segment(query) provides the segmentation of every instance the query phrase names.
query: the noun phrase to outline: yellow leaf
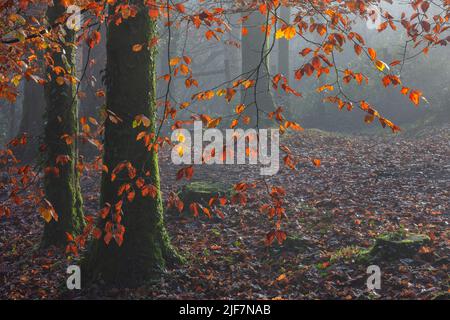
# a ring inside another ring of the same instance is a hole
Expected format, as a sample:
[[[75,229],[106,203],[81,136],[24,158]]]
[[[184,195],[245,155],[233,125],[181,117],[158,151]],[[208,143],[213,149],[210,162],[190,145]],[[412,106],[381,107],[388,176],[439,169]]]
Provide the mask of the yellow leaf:
[[[49,209],[43,208],[41,208],[43,207],[39,208],[39,211],[42,217],[48,224],[52,219],[51,211]]]
[[[387,65],[387,64],[380,60],[376,60],[375,65],[378,70],[382,72],[382,71],[386,68],[390,69],[389,68]]]
[[[11,81],[14,85],[14,86],[18,87],[20,83],[20,81],[22,77],[22,76],[18,74],[19,75],[15,75],[11,80]]]
[[[283,29],[281,28],[277,30],[276,35],[276,39],[279,39],[284,38],[284,33],[285,33]]]

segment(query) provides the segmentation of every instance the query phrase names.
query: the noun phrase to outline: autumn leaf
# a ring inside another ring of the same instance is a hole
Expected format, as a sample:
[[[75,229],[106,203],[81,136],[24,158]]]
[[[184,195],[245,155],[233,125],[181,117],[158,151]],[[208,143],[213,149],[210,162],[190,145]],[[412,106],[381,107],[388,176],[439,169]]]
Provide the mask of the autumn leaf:
[[[372,48],[368,48],[368,53],[371,59],[374,60],[376,59],[377,55],[376,51]]]
[[[178,57],[174,57],[170,59],[169,64],[170,66],[174,66],[178,65],[179,61],[180,63],[180,58]]]
[[[376,68],[380,71],[385,71],[383,70],[387,68],[389,69],[389,67],[387,65],[387,64],[380,60],[376,60],[375,63]]]
[[[286,274],[282,274],[280,275],[276,278],[276,282],[277,280],[278,282],[286,279],[287,278]]]
[[[222,120],[222,119],[220,116],[219,118],[213,119],[210,121],[208,123],[207,127],[208,129],[215,128],[219,125]]]
[[[134,46],[133,44],[132,51],[135,52],[140,52],[142,50],[143,46],[140,44],[135,44]]]
[[[303,57],[309,54],[312,50],[311,48],[306,48],[304,49],[299,53],[303,56]]]
[[[420,104],[420,99],[422,96],[422,92],[421,92],[417,90],[412,90],[410,93],[409,97],[410,99],[416,106]]]
[[[319,159],[313,159],[312,162],[316,167],[320,167],[321,165],[321,160]]]
[[[148,12],[149,16],[152,20],[156,20],[159,16],[159,11],[158,9],[150,8]]]
[[[65,80],[64,77],[60,76],[56,78],[56,83],[61,86],[65,84]]]
[[[283,38],[284,36],[285,31],[281,28],[279,29],[278,29],[275,35],[275,37],[277,40]]]
[[[55,211],[53,207],[49,201],[45,199],[44,198],[44,203],[38,210],[42,218],[48,223],[53,219],[56,221],[58,221],[58,216]]]
[[[245,109],[245,105],[244,104],[240,104],[236,107],[235,111],[237,114],[241,114]]]
[[[175,5],[176,9],[181,13],[185,13],[186,11],[184,4],[180,3],[179,3]]]

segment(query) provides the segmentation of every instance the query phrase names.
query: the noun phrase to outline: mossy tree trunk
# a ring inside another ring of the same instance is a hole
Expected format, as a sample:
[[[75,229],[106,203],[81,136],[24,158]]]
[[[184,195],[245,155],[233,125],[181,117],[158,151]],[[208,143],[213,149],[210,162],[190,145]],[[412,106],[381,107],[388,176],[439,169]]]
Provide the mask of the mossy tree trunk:
[[[132,46],[137,43],[147,44],[157,34],[155,22],[150,19],[143,0],[130,1],[139,7],[136,17],[125,20],[117,26],[114,22],[109,25],[107,37],[107,65],[106,69],[107,99],[108,110],[123,120],[116,123],[107,120],[105,130],[104,163],[110,172],[103,174],[101,190],[101,207],[111,203],[112,208],[123,198],[118,196],[120,186],[129,183],[136,189],[135,180],[139,177],[144,178],[146,183],[155,186],[159,191],[160,183],[157,153],[149,152],[142,141],[136,141],[137,134],[143,130],[154,133],[156,117],[156,50],[145,47],[140,52],[132,52]],[[165,268],[167,262],[177,256],[171,245],[163,220],[163,205],[160,192],[154,197],[143,197],[137,188],[135,199],[131,202],[124,200],[122,210],[122,224],[125,228],[122,245],[113,240],[107,245],[103,237],[93,242],[84,264],[88,282],[102,279],[107,284],[123,286],[133,286],[151,278]],[[134,179],[129,177],[128,173],[123,171],[112,182],[111,173],[120,163],[131,163],[137,171]],[[148,128],[133,128],[133,119],[139,115],[144,115],[152,121]],[[107,220],[113,218],[111,213]],[[114,5],[109,9],[114,11]]]
[[[249,14],[243,13],[243,17],[249,17],[243,24],[243,27],[247,29],[248,34],[242,37],[241,45],[242,61],[242,68],[243,78],[246,79],[257,81],[256,86],[248,89],[241,93],[241,102],[247,106],[246,112],[251,118],[250,125],[254,126],[257,119],[260,124],[267,119],[267,115],[263,112],[270,112],[275,110],[275,103],[271,92],[270,77],[268,65],[268,56],[269,40],[267,35],[261,31],[261,27],[267,25],[267,17],[257,10]]]
[[[48,72],[52,79],[45,84],[46,109],[45,113],[46,121],[44,129],[44,142],[46,147],[45,168],[56,168],[56,170],[47,170],[44,181],[45,194],[47,199],[53,206],[58,216],[58,221],[53,220],[45,226],[42,243],[43,247],[51,245],[64,246],[66,242],[66,233],[77,233],[81,231],[84,223],[82,208],[82,198],[80,189],[78,172],[76,168],[77,156],[75,141],[78,129],[76,87],[74,83],[57,84],[57,76],[50,66]],[[70,44],[75,40],[75,33],[66,29],[64,40],[63,50],[49,52],[56,66],[62,67],[74,77],[76,72],[75,61],[75,46]],[[47,8],[47,18],[50,24],[54,23],[65,12],[65,8],[58,2],[53,6]],[[67,161],[61,161],[64,157]]]

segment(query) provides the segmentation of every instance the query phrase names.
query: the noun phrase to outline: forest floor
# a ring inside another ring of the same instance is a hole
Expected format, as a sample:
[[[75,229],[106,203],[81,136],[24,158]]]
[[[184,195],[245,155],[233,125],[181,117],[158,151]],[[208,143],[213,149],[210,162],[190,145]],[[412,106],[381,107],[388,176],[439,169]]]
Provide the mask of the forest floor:
[[[450,126],[443,127],[410,135],[356,136],[339,135],[313,130],[287,137],[285,141],[294,152],[306,158],[321,158],[322,165],[317,168],[308,162],[299,165],[300,172],[294,176],[287,168],[268,180],[269,184],[282,184],[287,192],[287,213],[289,220],[283,225],[290,239],[294,239],[294,245],[281,247],[275,243],[270,247],[264,245],[265,234],[272,228],[268,218],[259,212],[263,194],[252,194],[247,207],[229,206],[224,209],[225,219],[193,218],[190,214],[167,213],[166,221],[174,246],[187,258],[187,263],[167,271],[157,282],[134,289],[104,289],[96,288],[75,292],[65,291],[67,258],[58,250],[39,251],[38,246],[43,226],[42,221],[34,211],[23,209],[0,221],[0,298],[18,299],[59,298],[170,299],[428,299],[450,296],[449,277],[450,151]],[[370,292],[366,285],[368,264],[357,260],[358,253],[371,246],[380,234],[404,231],[428,235],[432,241],[410,256],[377,262],[382,271],[380,291]],[[257,169],[246,166],[234,166],[215,168],[203,166],[196,168],[194,180],[218,181],[231,183],[259,178]],[[82,180],[86,210],[92,212],[97,211],[98,195],[98,177],[86,177]],[[163,160],[161,166],[164,194],[179,187],[175,179],[176,169]]]

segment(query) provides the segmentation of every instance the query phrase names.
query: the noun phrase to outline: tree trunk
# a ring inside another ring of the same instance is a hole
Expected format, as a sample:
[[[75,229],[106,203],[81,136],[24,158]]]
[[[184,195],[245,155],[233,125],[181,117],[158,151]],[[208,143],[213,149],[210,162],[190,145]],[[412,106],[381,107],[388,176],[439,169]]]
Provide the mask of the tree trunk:
[[[278,39],[278,72],[285,76],[290,84],[290,42],[284,38]],[[279,14],[280,17],[286,24],[290,24],[290,7],[281,6]],[[280,90],[282,105],[289,113],[291,109],[290,102],[290,96],[282,90]]]
[[[257,11],[251,13],[243,25],[248,31],[247,35],[242,37],[241,51],[242,55],[242,68],[243,78],[257,81],[256,86],[246,90],[241,93],[241,102],[247,106],[247,113],[251,118],[250,125],[254,126],[258,120],[259,124],[266,122],[267,116],[261,111],[270,112],[275,110],[274,100],[270,90],[270,77],[268,69],[268,60],[267,56],[269,40],[267,36],[261,30],[261,26],[267,25],[266,16]],[[249,15],[244,12],[243,17]]]
[[[290,42],[283,38],[278,40],[279,44],[278,57],[278,72],[282,74],[290,81]],[[282,6],[280,9],[279,17],[288,24],[290,23],[290,8]]]
[[[22,106],[22,117],[19,128],[19,135],[26,133],[27,137],[27,144],[21,147],[16,152],[19,159],[25,162],[35,161],[39,153],[38,152],[38,147],[41,141],[41,137],[43,133],[43,127],[45,104],[44,89],[42,85],[35,83],[32,79],[24,82],[24,97]]]
[[[9,109],[9,119],[10,123],[9,124],[9,128],[7,129],[7,133],[8,141],[13,139],[16,135],[16,127],[17,123],[16,118],[17,112],[17,108],[15,104],[10,104],[8,105]]]
[[[44,180],[44,187],[47,200],[52,204],[58,216],[58,221],[53,220],[45,226],[42,246],[56,245],[61,246],[66,244],[66,233],[77,233],[81,231],[84,221],[82,210],[82,200],[79,182],[79,176],[76,168],[77,154],[75,143],[78,128],[77,119],[77,108],[76,85],[65,83],[61,85],[56,82],[57,76],[50,67],[48,71],[52,78],[45,86],[46,110],[46,121],[44,131],[44,141],[46,148],[45,168],[56,168],[57,170],[47,170]],[[75,36],[74,32],[66,29],[64,52],[51,52],[55,66],[63,67],[72,77],[76,75],[75,48],[69,44],[74,42]],[[50,24],[54,23],[66,10],[62,5],[56,2],[54,6],[47,8],[47,18]],[[67,158],[69,162],[61,161],[57,162],[57,158]]]
[[[101,39],[100,43],[90,50],[88,44],[84,44],[82,49],[83,51],[82,58],[79,59],[80,63],[78,70],[79,78],[83,78],[81,87],[84,93],[84,97],[80,101],[80,117],[91,117],[99,119],[100,111],[105,105],[105,99],[102,95],[98,95],[98,92],[104,88],[103,81],[106,63],[106,29],[103,25],[99,31],[101,35]],[[84,158],[92,159],[98,155],[98,148],[85,140],[87,139],[80,138],[79,152]]]
[[[113,240],[107,245],[104,237],[94,241],[84,265],[89,282],[101,279],[107,283],[122,286],[132,286],[140,283],[164,269],[169,260],[177,257],[172,247],[163,222],[163,205],[160,191],[160,183],[157,153],[148,151],[142,141],[136,141],[137,134],[142,131],[155,132],[156,110],[156,63],[157,53],[155,49],[144,48],[138,52],[132,52],[131,47],[137,43],[148,43],[156,34],[156,22],[151,20],[142,0],[130,1],[139,7],[136,17],[125,20],[117,26],[114,22],[109,25],[107,37],[107,61],[106,74],[108,111],[114,113],[122,120],[117,123],[107,120],[105,130],[104,163],[109,171],[103,174],[101,190],[101,206],[112,205],[111,214],[103,222],[109,221],[117,227],[121,224],[125,229],[122,243]],[[146,184],[155,186],[158,191],[156,197],[144,197],[136,186],[135,179],[142,177]],[[132,178],[125,170],[117,174],[117,178],[113,182],[111,173],[120,163],[130,163],[136,170],[136,177]],[[136,195],[132,203],[118,195],[119,187],[128,183],[136,190]],[[133,119],[139,115],[144,115],[152,121],[148,128],[133,128]],[[122,210],[116,210],[115,205],[123,199]],[[117,220],[117,216],[122,217],[121,222]],[[112,6],[112,12],[116,9]]]

